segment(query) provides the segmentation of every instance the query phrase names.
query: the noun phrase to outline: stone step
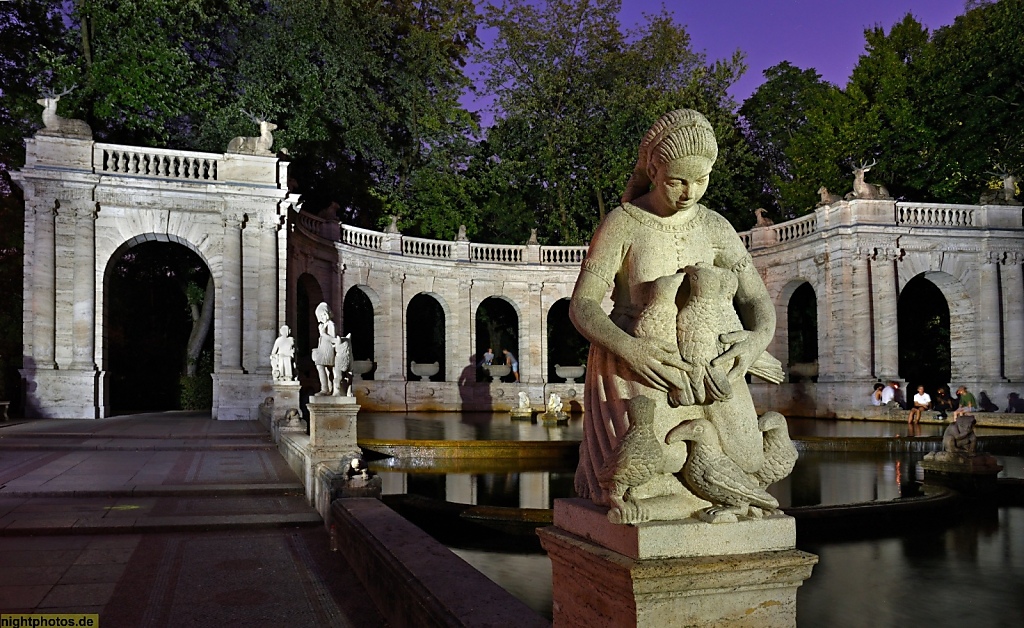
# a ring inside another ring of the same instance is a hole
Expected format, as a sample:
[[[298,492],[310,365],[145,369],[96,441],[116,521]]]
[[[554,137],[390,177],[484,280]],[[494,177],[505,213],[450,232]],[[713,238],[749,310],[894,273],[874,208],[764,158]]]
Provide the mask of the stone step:
[[[42,534],[93,534],[159,532],[196,530],[252,529],[321,525],[323,520],[307,503],[301,494],[277,495],[221,495],[216,496],[130,497],[70,497],[28,498],[0,497],[0,536],[18,536]]]

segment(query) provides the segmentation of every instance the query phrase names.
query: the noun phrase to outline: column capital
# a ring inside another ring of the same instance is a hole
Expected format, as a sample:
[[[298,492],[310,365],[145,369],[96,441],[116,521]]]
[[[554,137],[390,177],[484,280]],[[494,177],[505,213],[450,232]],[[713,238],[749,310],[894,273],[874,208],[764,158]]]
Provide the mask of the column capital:
[[[242,212],[226,212],[222,214],[222,226],[225,228],[233,227],[240,230],[245,227],[246,215]]]

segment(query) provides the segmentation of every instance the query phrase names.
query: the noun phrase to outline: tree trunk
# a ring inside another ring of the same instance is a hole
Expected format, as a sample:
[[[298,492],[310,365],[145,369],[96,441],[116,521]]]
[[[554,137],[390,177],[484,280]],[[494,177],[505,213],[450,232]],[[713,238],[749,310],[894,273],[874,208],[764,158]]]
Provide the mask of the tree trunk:
[[[196,307],[192,306],[193,316],[193,324],[187,346],[186,363],[186,375],[192,378],[196,375],[198,360],[212,325],[214,317],[214,296],[215,288],[212,276],[208,280],[201,310],[196,317]]]
[[[605,213],[605,205],[601,191],[599,186],[595,185],[595,193],[597,198],[599,213],[599,224],[604,221]]]

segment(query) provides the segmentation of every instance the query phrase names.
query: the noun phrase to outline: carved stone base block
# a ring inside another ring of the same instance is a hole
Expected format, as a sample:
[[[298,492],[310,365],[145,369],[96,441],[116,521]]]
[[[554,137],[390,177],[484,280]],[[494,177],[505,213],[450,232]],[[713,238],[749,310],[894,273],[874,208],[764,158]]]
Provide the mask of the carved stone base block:
[[[796,535],[795,519],[785,515],[770,516],[760,520],[745,520],[734,523],[707,523],[693,519],[677,521],[657,521],[634,525],[619,525],[608,522],[607,509],[596,505],[588,499],[555,499],[553,523],[556,527],[628,557],[639,560],[663,558],[741,554],[791,549],[795,547]]]
[[[359,449],[357,445],[357,417],[360,407],[354,397],[315,396],[310,399],[307,405],[310,416],[310,428],[309,445],[312,456],[317,459],[338,459],[350,454],[358,455]]]
[[[969,497],[973,494],[990,494],[997,490],[997,476],[1003,468],[993,455],[986,453],[979,453],[972,456],[952,454],[944,452],[931,452],[919,463],[924,471],[924,483],[949,487],[961,492]]]
[[[289,409],[300,409],[300,383],[297,381],[273,381],[273,395],[275,402],[274,404],[273,419],[276,422],[283,419]]]
[[[633,626],[737,626],[778,627],[796,625],[796,590],[810,574],[818,556],[793,549],[795,527],[791,518],[783,516],[729,524],[710,524],[692,521],[647,523],[636,526],[616,526],[600,519],[605,509],[594,506],[584,507],[585,500],[555,500],[555,525],[537,531],[553,565],[553,618],[555,627],[578,626],[589,628]],[[588,538],[560,527],[563,522],[581,532],[588,524],[594,527]],[[610,549],[602,543],[612,544],[633,556]],[[559,502],[583,502],[563,505]]]

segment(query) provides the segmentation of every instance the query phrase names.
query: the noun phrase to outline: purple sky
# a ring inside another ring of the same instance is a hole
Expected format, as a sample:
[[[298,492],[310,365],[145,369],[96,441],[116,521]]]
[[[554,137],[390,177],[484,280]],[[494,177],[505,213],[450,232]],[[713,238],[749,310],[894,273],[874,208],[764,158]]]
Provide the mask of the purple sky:
[[[731,90],[733,97],[740,103],[762,83],[762,70],[786,60],[801,68],[813,67],[829,82],[844,86],[864,49],[863,29],[878,25],[888,29],[909,12],[931,30],[950,24],[965,9],[963,0],[623,0],[620,21],[627,30],[637,23],[644,13],[658,13],[663,4],[686,27],[695,50],[704,50],[709,60],[729,57],[737,48],[745,52],[748,71]],[[468,97],[463,101],[471,109],[481,109],[486,104]],[[486,43],[491,35],[484,30],[481,35]],[[485,125],[491,117],[484,113]]]

